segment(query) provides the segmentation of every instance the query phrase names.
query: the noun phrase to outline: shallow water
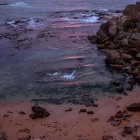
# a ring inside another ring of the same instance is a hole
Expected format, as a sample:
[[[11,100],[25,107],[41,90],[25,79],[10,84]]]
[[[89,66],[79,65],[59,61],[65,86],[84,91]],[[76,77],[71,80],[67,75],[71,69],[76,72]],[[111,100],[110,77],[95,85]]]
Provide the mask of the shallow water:
[[[103,20],[99,19],[99,13],[105,13],[109,11],[109,14],[115,14],[110,11],[118,9],[123,9],[126,4],[136,2],[131,0],[120,1],[106,0],[102,1],[100,0],[96,1],[90,0],[85,1],[83,0],[70,0],[64,1],[60,0],[42,1],[44,0],[36,1],[28,0],[17,2],[14,0],[0,2],[6,5],[0,5],[1,44],[0,49],[1,60],[0,61],[1,70],[0,68],[0,97],[1,101],[18,100],[29,100],[43,102],[47,102],[59,104],[66,102],[73,103],[85,103],[93,100],[97,97],[103,97],[111,94],[115,95],[113,86],[112,85],[112,80],[119,79],[122,83],[126,80],[125,77],[107,68],[104,63],[104,54],[98,51],[95,45],[90,44],[87,39],[87,35],[95,34]]]

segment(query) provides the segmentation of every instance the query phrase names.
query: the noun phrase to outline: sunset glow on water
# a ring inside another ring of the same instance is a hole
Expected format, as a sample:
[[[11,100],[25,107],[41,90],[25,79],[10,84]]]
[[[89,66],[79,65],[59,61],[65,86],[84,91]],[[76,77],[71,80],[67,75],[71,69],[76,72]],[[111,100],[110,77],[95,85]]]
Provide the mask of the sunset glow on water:
[[[75,96],[82,97],[87,93],[90,97],[103,96],[109,95],[113,93],[113,89],[110,82],[114,79],[119,79],[124,80],[125,78],[120,74],[107,69],[104,63],[105,56],[100,52],[98,51],[97,47],[88,41],[87,36],[91,35],[96,33],[101,23],[103,23],[109,18],[115,15],[120,15],[114,10],[121,10],[129,3],[133,3],[136,1],[128,0],[123,1],[119,0],[118,1],[108,0],[86,0],[51,0],[47,1],[43,0],[37,1],[28,0],[22,1],[10,0],[6,0],[0,3],[6,3],[0,6],[1,43],[0,50],[1,59],[0,62],[1,67],[0,72],[0,99],[5,101],[9,100],[30,100],[38,98],[45,98],[47,102],[55,103],[72,102],[78,102]],[[104,18],[100,16],[104,14]]]

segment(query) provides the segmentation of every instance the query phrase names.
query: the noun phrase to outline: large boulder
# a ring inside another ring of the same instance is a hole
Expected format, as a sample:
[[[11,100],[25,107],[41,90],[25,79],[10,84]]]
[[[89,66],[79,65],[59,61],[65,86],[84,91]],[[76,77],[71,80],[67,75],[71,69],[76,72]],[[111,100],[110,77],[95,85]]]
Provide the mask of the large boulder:
[[[120,53],[118,51],[114,50],[107,50],[107,52],[105,53],[107,53],[106,57],[105,62],[107,65],[114,64],[122,64],[123,63],[121,57]]]
[[[124,15],[126,15],[132,18],[138,19],[140,22],[140,2],[135,3],[137,4],[132,4],[127,6],[124,11],[124,13],[123,11]]]
[[[134,103],[130,105],[125,109],[128,109],[130,111],[140,112],[140,103]]]
[[[129,40],[129,45],[133,46],[131,47],[138,49],[136,50],[138,54],[139,52],[140,54],[140,33],[136,33],[134,34],[133,34],[130,41]]]
[[[47,111],[45,111],[47,110],[37,105],[34,105],[32,108],[32,114],[30,116],[32,119],[43,118],[50,116],[50,113]]]

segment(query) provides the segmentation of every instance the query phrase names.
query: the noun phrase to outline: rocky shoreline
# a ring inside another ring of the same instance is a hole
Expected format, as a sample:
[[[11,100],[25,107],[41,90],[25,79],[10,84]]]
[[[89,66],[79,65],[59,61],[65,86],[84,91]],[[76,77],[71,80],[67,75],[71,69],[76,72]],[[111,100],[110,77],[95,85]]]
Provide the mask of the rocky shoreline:
[[[122,73],[129,78],[128,85],[129,83],[129,87],[134,87],[132,86],[136,83],[140,84],[140,2],[136,2],[138,3],[132,5],[128,5],[123,12],[122,16],[118,16],[114,17],[107,22],[101,25],[101,26],[96,35],[90,36],[88,38],[92,43],[96,43],[98,47],[98,49],[104,52],[106,56],[105,61],[106,65]]]

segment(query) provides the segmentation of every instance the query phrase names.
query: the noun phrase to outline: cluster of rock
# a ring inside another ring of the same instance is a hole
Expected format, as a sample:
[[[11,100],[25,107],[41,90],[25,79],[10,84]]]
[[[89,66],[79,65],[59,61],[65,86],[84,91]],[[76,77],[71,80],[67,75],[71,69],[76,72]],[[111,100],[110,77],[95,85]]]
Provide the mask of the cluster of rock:
[[[99,49],[105,52],[106,56],[105,62],[107,66],[109,66],[119,71],[132,75],[136,82],[140,84],[140,2],[136,2],[138,3],[132,5],[128,5],[123,12],[123,15],[111,18],[107,23],[102,24],[99,30],[95,36],[94,35],[89,37],[89,39],[92,43],[96,43]]]
[[[118,111],[113,117],[112,115],[108,121],[109,123],[110,121],[110,124],[114,126],[118,126],[121,125],[122,121],[128,121],[128,120],[133,114],[132,113],[125,110],[123,111]]]

